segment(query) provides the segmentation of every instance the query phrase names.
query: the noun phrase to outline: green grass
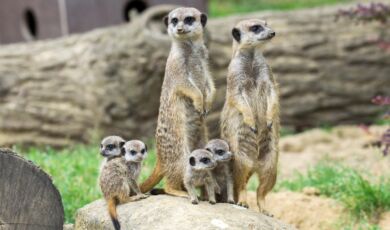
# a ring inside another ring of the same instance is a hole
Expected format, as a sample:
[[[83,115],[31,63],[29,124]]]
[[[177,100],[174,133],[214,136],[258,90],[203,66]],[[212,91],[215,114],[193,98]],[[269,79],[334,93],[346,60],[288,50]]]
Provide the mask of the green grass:
[[[287,10],[313,7],[332,4],[345,2],[349,2],[351,0],[277,0],[273,1],[267,0],[268,1],[262,0],[210,0],[209,4],[209,8],[210,16],[215,17],[227,16],[227,15],[244,13],[257,11],[268,10]]]
[[[364,178],[362,174],[353,169],[335,164],[327,164],[321,163],[309,171],[307,175],[297,174],[294,180],[283,181],[278,184],[277,190],[284,189],[295,191],[300,191],[305,187],[314,187],[319,189],[322,195],[333,198],[341,202],[356,220],[377,221],[381,213],[390,209],[390,178],[381,178],[378,183],[373,183]]]
[[[26,158],[32,161],[39,166],[51,176],[55,185],[59,190],[61,194],[65,212],[65,221],[68,223],[74,223],[74,215],[78,209],[91,202],[102,197],[98,183],[98,172],[102,158],[99,153],[98,145],[94,146],[86,146],[80,145],[73,148],[57,151],[50,148],[43,149],[33,148],[25,150],[18,149],[16,152],[23,153]],[[144,167],[141,174],[140,181],[144,180],[150,174],[154,167],[155,158],[155,154],[153,150],[150,150],[147,158],[144,163]]]

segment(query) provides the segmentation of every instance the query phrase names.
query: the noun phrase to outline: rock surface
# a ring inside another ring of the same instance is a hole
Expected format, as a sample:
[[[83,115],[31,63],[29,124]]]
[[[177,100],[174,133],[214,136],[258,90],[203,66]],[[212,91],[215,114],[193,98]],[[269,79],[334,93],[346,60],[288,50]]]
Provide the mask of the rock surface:
[[[172,230],[176,229],[184,230],[188,229],[193,230],[238,229],[252,230],[283,229],[295,229],[285,224],[278,220],[235,205],[225,204],[221,204],[211,205],[206,202],[202,202],[198,205],[192,205],[187,199],[174,197],[163,195],[158,196],[152,196],[144,200],[139,201],[118,206],[118,211],[119,219],[123,229],[129,230],[133,229],[142,230],[166,230]],[[98,200],[78,210],[76,215],[75,230],[81,230],[92,229],[96,230],[105,229],[112,229],[112,224],[107,213],[105,200]]]

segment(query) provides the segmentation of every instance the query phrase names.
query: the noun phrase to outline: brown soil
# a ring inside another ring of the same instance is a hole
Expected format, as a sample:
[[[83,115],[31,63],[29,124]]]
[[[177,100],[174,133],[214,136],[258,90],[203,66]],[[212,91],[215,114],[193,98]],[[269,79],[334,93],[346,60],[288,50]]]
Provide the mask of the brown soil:
[[[291,178],[295,172],[306,172],[308,168],[315,166],[320,161],[334,161],[363,172],[370,178],[379,178],[384,175],[390,175],[390,156],[384,157],[380,148],[369,145],[380,139],[381,134],[387,129],[383,126],[374,126],[369,129],[370,134],[365,131],[361,128],[356,126],[340,126],[328,131],[320,129],[314,129],[303,133],[282,138],[280,142],[280,149],[281,151],[279,163],[279,179]]]
[[[311,230],[315,229],[322,230],[331,230],[336,229],[336,222],[340,220],[344,214],[342,205],[333,199],[307,195],[301,193],[287,192],[270,193],[267,197],[267,211],[273,214],[276,218],[294,226],[298,229],[303,230]],[[248,192],[248,197],[249,205],[251,209],[257,210],[256,199],[256,194],[253,192]]]

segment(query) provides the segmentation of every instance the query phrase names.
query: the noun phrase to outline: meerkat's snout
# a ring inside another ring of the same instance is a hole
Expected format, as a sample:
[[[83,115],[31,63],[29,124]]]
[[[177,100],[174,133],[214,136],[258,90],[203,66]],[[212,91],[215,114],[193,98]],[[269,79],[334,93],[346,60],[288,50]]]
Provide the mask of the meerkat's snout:
[[[137,162],[141,162],[146,158],[147,154],[147,146],[142,141],[136,140],[132,140],[125,143],[122,149],[122,155],[123,153],[126,161]]]

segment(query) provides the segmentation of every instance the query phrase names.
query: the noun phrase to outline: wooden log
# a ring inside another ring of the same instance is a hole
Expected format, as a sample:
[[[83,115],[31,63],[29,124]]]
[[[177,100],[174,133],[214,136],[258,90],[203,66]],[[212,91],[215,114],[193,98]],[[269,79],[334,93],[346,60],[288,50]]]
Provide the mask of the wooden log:
[[[0,229],[9,230],[43,230],[62,229],[64,221],[64,212],[60,194],[52,182],[51,178],[43,171],[31,162],[26,160],[9,149],[0,149]]]
[[[118,134],[126,138],[149,138],[154,136],[160,93],[170,41],[160,20],[174,6],[161,6],[147,10],[130,24],[116,27],[101,29],[88,33],[50,41],[43,41],[31,44],[22,44],[0,47],[0,146],[16,144],[42,144],[56,146],[63,146],[80,142],[90,142],[98,130],[100,135]],[[390,94],[390,52],[385,52],[373,40],[382,33],[388,34],[390,27],[384,27],[375,23],[357,25],[347,20],[335,22],[336,10],[352,6],[343,5],[329,7],[281,12],[261,12],[210,20],[207,26],[209,33],[210,65],[217,88],[217,97],[208,119],[212,137],[219,135],[219,113],[224,102],[227,69],[231,55],[231,28],[240,20],[247,18],[265,18],[278,35],[264,47],[264,53],[280,83],[282,124],[300,129],[320,125],[330,125],[350,123],[354,124],[370,122],[381,113],[381,108],[370,103],[370,99],[377,94]]]

